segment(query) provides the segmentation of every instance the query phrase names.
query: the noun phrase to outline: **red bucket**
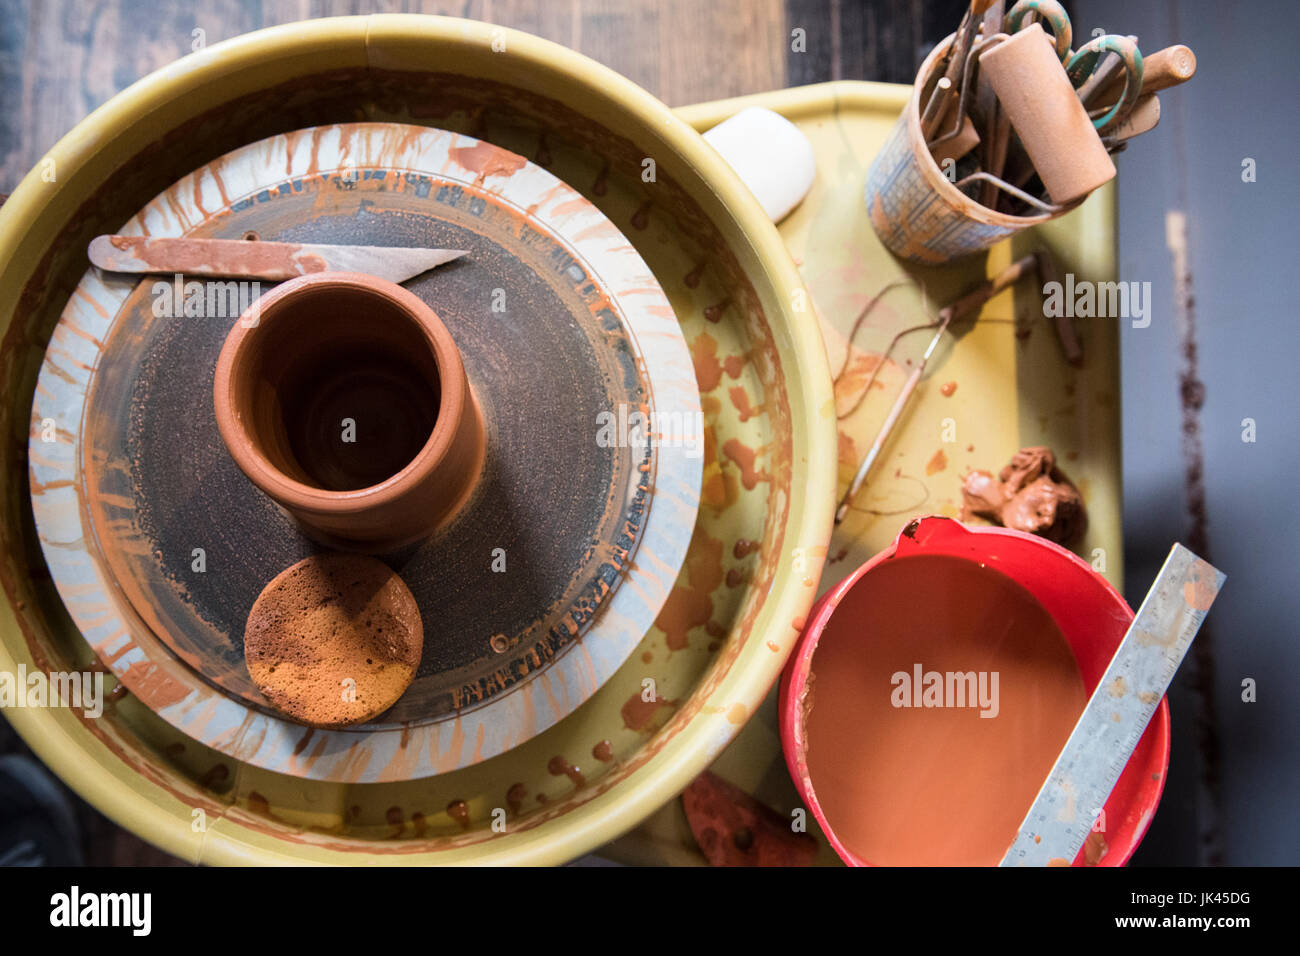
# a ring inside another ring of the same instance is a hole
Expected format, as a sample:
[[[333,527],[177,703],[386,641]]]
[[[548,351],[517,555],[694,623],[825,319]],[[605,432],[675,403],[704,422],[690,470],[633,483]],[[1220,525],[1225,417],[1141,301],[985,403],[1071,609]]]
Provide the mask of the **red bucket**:
[[[1074,554],[1044,539],[1009,529],[987,527],[969,528],[951,518],[929,517],[909,523],[890,548],[882,551],[821,597],[810,613],[800,639],[783,673],[780,691],[780,728],[787,765],[804,803],[810,808],[837,854],[849,865],[871,865],[848,849],[830,828],[810,778],[806,755],[805,700],[817,644],[838,605],[868,573],[890,559],[915,555],[945,556],[981,564],[1001,573],[1024,588],[1052,617],[1074,655],[1088,696],[1093,692],[1135,615],[1131,608],[1100,574]],[[1105,805],[1105,852],[1096,865],[1121,866],[1129,860],[1147,830],[1163,791],[1170,749],[1168,700],[1162,700]],[[1073,865],[1085,865],[1085,850],[1081,850]]]

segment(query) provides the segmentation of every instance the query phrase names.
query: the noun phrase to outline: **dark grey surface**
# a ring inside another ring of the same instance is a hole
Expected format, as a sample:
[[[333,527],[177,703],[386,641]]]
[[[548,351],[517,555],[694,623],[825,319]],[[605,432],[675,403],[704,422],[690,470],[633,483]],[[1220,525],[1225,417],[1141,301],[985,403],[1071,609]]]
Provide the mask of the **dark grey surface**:
[[[1185,209],[1203,405],[1199,416],[1204,454],[1207,558],[1229,576],[1209,618],[1214,675],[1211,697],[1217,720],[1218,764],[1196,732],[1195,671],[1185,665],[1171,694],[1174,746],[1166,797],[1134,864],[1208,862],[1216,853],[1197,834],[1215,839],[1227,864],[1297,864],[1300,853],[1295,807],[1300,788],[1300,738],[1295,703],[1300,667],[1300,581],[1296,581],[1300,512],[1289,498],[1300,462],[1295,390],[1300,334],[1287,289],[1298,275],[1294,219],[1300,211],[1296,166],[1300,77],[1295,64],[1294,17],[1300,8],[1289,0],[1252,3],[1078,1],[1076,36],[1098,28],[1136,36],[1147,53],[1179,41],[1194,48],[1199,68],[1192,82],[1161,94],[1162,118],[1158,128],[1137,140],[1118,159],[1120,279],[1152,282],[1153,306],[1148,329],[1121,325],[1126,595],[1134,606],[1146,592],[1173,539],[1187,541],[1194,528],[1185,484],[1179,375],[1185,370],[1184,347],[1176,319],[1172,258],[1164,237],[1167,210]],[[1242,680],[1257,681],[1257,703],[1242,702]],[[1242,182],[1242,160],[1256,160],[1257,182]],[[1218,804],[1197,794],[1202,781],[1218,785]],[[1256,442],[1242,442],[1244,418],[1256,422]]]

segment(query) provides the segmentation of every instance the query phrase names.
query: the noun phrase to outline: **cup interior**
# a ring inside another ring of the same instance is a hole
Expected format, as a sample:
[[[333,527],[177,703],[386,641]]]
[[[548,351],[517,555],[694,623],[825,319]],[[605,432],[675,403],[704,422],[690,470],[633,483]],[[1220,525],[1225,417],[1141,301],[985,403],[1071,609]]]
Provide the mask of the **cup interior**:
[[[429,441],[438,417],[442,389],[438,362],[432,341],[416,315],[381,291],[350,283],[308,285],[263,305],[255,316],[242,319],[248,327],[231,370],[231,396],[247,441],[276,471],[311,488],[335,492],[354,491],[379,484],[408,467]]]

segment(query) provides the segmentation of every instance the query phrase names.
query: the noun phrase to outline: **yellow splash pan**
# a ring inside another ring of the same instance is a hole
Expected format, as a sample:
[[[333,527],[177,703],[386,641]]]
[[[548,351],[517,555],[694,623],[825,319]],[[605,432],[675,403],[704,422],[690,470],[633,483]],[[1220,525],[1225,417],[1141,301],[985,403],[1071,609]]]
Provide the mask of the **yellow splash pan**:
[[[816,591],[827,548],[836,474],[835,406],[825,352],[797,270],[776,230],[743,185],[690,126],[630,81],[563,47],[491,25],[433,17],[378,16],[321,20],[264,30],[197,52],[145,78],[98,109],[55,146],[0,210],[0,420],[8,439],[0,445],[0,586],[0,671],[84,671],[93,658],[54,592],[33,530],[25,456],[28,437],[47,424],[29,418],[36,378],[56,318],[86,267],[84,250],[91,236],[116,230],[135,210],[191,170],[240,145],[295,128],[357,120],[418,123],[467,133],[536,159],[597,204],[630,237],[668,295],[692,350],[709,429],[703,502],[687,561],[656,627],[601,691],[558,726],[502,756],[433,780],[383,784],[303,781],[240,764],[181,736],[130,695],[109,705],[98,720],[70,708],[14,708],[5,714],[43,760],[85,798],[114,820],[183,859],[205,863],[559,863],[612,839],[663,805],[715,758],[751,716],[778,675]],[[743,388],[744,412],[718,396]]]

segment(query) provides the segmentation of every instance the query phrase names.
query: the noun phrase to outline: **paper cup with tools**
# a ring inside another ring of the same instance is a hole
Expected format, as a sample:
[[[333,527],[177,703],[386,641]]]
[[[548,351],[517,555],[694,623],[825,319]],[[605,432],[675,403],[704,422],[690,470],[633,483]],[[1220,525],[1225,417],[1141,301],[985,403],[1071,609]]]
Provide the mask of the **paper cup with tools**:
[[[960,190],[951,176],[939,167],[928,146],[921,126],[921,103],[926,102],[942,77],[938,68],[955,39],[955,34],[940,43],[924,61],[910,97],[891,134],[870,167],[865,188],[865,200],[873,227],[885,245],[899,257],[924,264],[940,264],[987,248],[1022,229],[1048,221],[1076,207],[1082,199],[1024,216],[1002,213],[988,207]],[[956,124],[958,105],[954,100],[941,125],[941,136]]]

